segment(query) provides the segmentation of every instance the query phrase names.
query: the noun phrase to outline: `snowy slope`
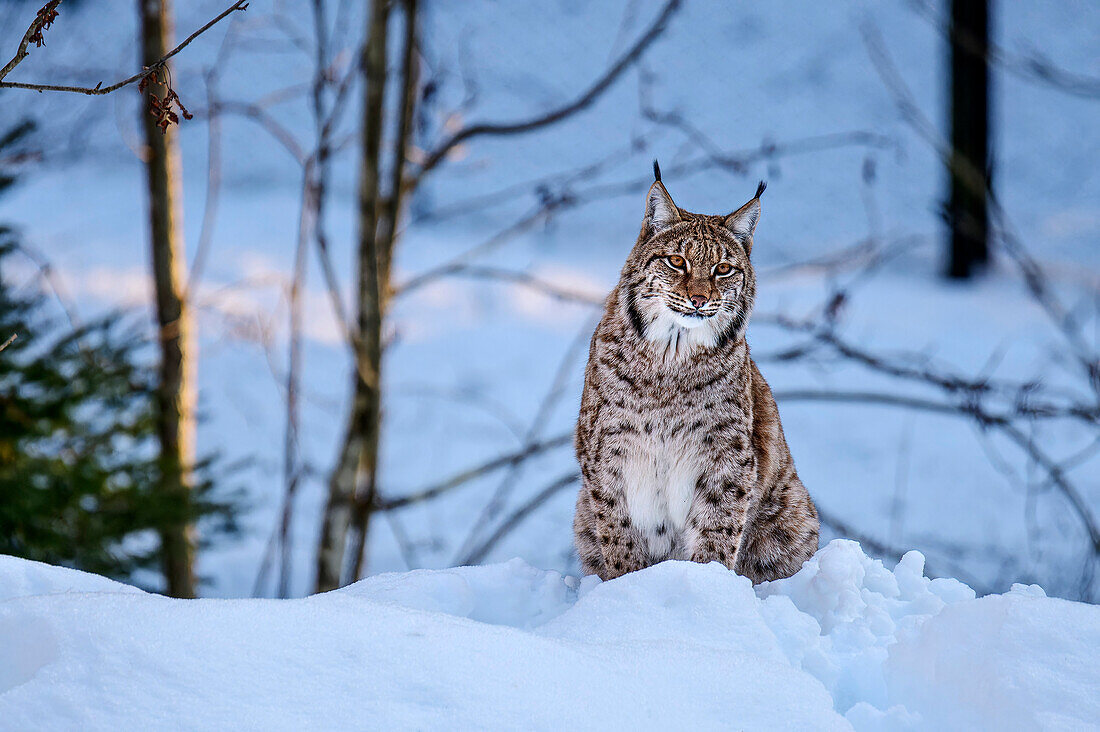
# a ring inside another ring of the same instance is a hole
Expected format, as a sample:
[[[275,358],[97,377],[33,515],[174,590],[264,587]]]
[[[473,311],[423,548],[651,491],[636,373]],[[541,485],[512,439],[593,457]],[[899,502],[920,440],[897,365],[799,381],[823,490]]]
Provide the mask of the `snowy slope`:
[[[489,566],[380,575],[333,593],[296,600],[172,600],[145,594],[93,576],[10,558],[0,560],[0,585],[9,597],[0,606],[0,729],[165,729],[178,727],[252,729],[328,728],[401,729],[450,728],[940,729],[981,726],[1000,729],[1068,729],[1100,725],[1099,607],[1048,598],[1034,585],[979,599],[957,580],[923,578],[923,557],[911,551],[893,572],[863,554],[857,543],[834,540],[793,578],[756,587],[718,565],[668,562],[605,584],[534,569],[520,560]]]

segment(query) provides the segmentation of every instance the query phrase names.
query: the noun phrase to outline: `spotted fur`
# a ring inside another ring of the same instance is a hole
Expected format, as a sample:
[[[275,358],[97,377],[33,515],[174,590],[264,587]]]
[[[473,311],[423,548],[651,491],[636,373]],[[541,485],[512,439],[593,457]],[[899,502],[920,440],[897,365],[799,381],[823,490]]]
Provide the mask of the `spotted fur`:
[[[576,436],[576,449],[583,477],[574,520],[575,543],[585,572],[610,579],[667,559],[718,561],[757,582],[790,576],[817,550],[819,524],[814,504],[795,471],[772,393],[750,356],[744,333],[754,303],[756,283],[750,256],[764,183],[750,201],[729,216],[696,215],[677,207],[664,187],[655,163],[655,181],[649,192],[642,229],[592,339]]]

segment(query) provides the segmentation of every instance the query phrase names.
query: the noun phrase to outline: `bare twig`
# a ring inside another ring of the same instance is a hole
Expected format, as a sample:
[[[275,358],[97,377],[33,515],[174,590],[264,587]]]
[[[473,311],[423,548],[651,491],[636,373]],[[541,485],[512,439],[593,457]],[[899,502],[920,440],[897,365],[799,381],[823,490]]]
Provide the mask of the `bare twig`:
[[[14,333],[4,341],[0,346],[0,353],[12,344],[11,343],[15,341],[18,335]]]
[[[508,534],[513,530],[527,517],[560,491],[580,480],[580,473],[570,472],[555,480],[518,507],[502,521],[494,532],[481,543],[474,547],[466,556],[464,564],[477,564],[484,560],[491,550]]]
[[[288,597],[293,553],[291,533],[294,503],[302,477],[299,437],[300,412],[299,399],[302,359],[301,335],[303,320],[301,291],[307,275],[306,269],[311,224],[315,203],[311,199],[310,178],[312,169],[308,165],[303,173],[302,198],[294,271],[288,294],[288,309],[289,313],[286,385],[286,418],[284,438],[284,494],[279,526],[280,570],[278,575],[277,596],[283,598]]]
[[[226,113],[238,115],[256,122],[277,140],[299,165],[305,165],[309,157],[293,133],[283,125],[263,107],[256,104],[234,101],[218,101],[209,109],[205,111],[211,115],[222,113]]]
[[[5,81],[3,80],[27,55],[27,46],[30,42],[29,37],[32,31],[38,32],[42,29],[41,12],[28,30],[15,56],[0,72],[0,88],[15,88],[39,91],[54,91],[76,93],[88,95],[106,95],[133,83],[142,81],[165,67],[166,62],[177,54],[194,40],[233,12],[245,10],[248,6],[248,0],[237,0],[227,8],[154,63],[143,68],[140,72],[108,86],[103,86],[102,82],[94,87],[86,87]],[[62,0],[52,0],[42,10],[55,8]]]
[[[864,549],[877,556],[896,560],[901,558],[907,551],[859,531],[852,525],[818,505],[817,510],[821,523],[840,536],[857,541]],[[936,572],[929,564],[926,556],[925,572],[932,576],[949,576],[959,579],[980,594],[988,594],[993,589],[980,581],[954,562],[943,561],[949,570],[947,574]]]
[[[392,296],[404,295],[421,288],[439,279],[459,272],[468,266],[469,261],[501,247],[548,218],[559,206],[564,205],[564,201],[557,199],[545,202],[484,242],[458,255],[448,262],[430,269],[409,279],[404,283],[393,288]]]
[[[1007,423],[1013,416],[1037,419],[1075,419],[1094,426],[1100,418],[1100,404],[1060,403],[1041,400],[1035,396],[1041,391],[1039,385],[1030,383],[1017,383],[986,378],[972,379],[934,368],[926,363],[919,365],[916,355],[897,355],[892,359],[856,346],[839,336],[833,328],[808,321],[799,321],[780,315],[754,314],[754,320],[766,322],[791,330],[809,334],[820,343],[830,347],[843,358],[892,377],[935,386],[950,394],[972,402],[984,395],[996,394],[1008,401],[1012,409],[1010,414],[983,414],[993,424]]]
[[[1019,78],[1043,85],[1078,98],[1100,99],[1100,78],[1066,70],[1056,65],[1048,58],[1036,51],[1026,54],[1016,54],[995,43],[981,43],[970,33],[952,27],[947,18],[928,0],[911,0],[910,4],[934,27],[949,40],[972,53],[987,52],[989,60]]]
[[[396,498],[376,497],[375,511],[389,511],[431,500],[499,469],[513,465],[550,450],[570,444],[573,435],[571,431],[541,441],[525,445],[518,451],[497,457],[487,462],[464,471],[433,485]]]
[[[525,445],[531,445],[538,441],[542,432],[553,413],[556,405],[563,395],[574,363],[588,342],[595,324],[590,317],[583,324],[558,364],[553,380],[532,421],[525,438]],[[509,466],[510,470],[503,478],[469,531],[458,553],[456,564],[463,565],[473,563],[474,543],[481,529],[498,514],[519,479],[522,462],[515,462]]]
[[[964,156],[956,155],[939,133],[937,128],[921,110],[914,96],[895,65],[877,28],[868,21],[861,26],[864,41],[876,71],[892,96],[905,122],[938,154],[945,166],[973,191],[985,193],[997,222],[1003,248],[1017,267],[1032,297],[1074,350],[1076,358],[1089,379],[1091,388],[1100,396],[1100,359],[1076,327],[1072,315],[1060,302],[1050,286],[1039,263],[1031,256],[1020,237],[1014,233],[1007,213],[1001,204],[985,171],[979,170]]]
[[[602,307],[605,297],[597,294],[580,292],[542,279],[529,273],[487,266],[480,266],[465,264],[457,264],[447,270],[447,275],[480,280],[491,280],[516,284],[536,291],[560,301],[580,304],[588,306]],[[409,290],[407,286],[402,288],[401,294],[406,294]]]
[[[578,168],[542,176],[536,179],[511,184],[499,189],[452,201],[443,206],[432,208],[414,217],[414,222],[427,221],[437,222],[456,216],[473,214],[527,196],[544,197],[544,192],[571,187],[583,181],[593,179],[613,165],[626,161],[646,147],[649,136],[640,135],[631,139],[629,143],[601,158]]]
[[[21,40],[15,55],[5,65],[0,71],[0,82],[4,79],[9,73],[29,55],[29,48],[32,41],[38,48],[44,44],[43,30],[48,29],[58,15],[57,8],[63,0],[49,0],[36,14]]]
[[[53,294],[55,299],[66,317],[72,331],[79,333],[82,329],[84,324],[79,314],[75,303],[53,265],[43,254],[23,243],[15,243],[15,250],[24,255],[37,269],[40,277]],[[82,351],[87,354],[82,345]]]
[[[213,242],[213,234],[219,209],[222,175],[221,132],[221,116],[216,110],[217,96],[217,84],[220,75],[220,71],[232,52],[234,36],[232,23],[224,38],[214,61],[204,76],[208,107],[211,111],[208,118],[208,138],[207,183],[203,213],[198,242],[187,281],[184,299],[189,300],[198,287],[205,269],[206,260]]]
[[[543,114],[531,118],[508,123],[476,123],[463,128],[448,138],[426,157],[412,181],[413,186],[440,163],[455,147],[472,138],[487,135],[502,136],[530,132],[562,120],[587,108],[599,98],[622,74],[639,60],[655,39],[661,35],[681,4],[681,0],[669,0],[654,21],[638,40],[581,95],[569,103]]]
[[[1100,555],[1100,530],[1085,501],[1078,491],[1066,478],[1063,468],[1040,448],[1033,439],[1017,427],[1010,425],[1003,425],[1000,430],[1012,440],[1032,458],[1048,475],[1051,482],[1058,487],[1081,519],[1088,534],[1093,554]]]

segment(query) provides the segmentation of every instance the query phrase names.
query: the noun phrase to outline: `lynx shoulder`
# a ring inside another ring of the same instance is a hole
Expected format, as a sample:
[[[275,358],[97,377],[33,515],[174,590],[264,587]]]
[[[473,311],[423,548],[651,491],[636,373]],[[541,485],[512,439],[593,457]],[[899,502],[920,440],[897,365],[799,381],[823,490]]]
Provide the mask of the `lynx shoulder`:
[[[795,471],[772,392],[751,357],[744,333],[754,303],[756,280],[750,257],[764,183],[749,202],[727,216],[694,214],[677,207],[664,187],[655,162],[655,181],[648,192],[642,228],[592,339],[576,436],[576,450],[583,477],[574,520],[574,539],[585,572],[609,579],[667,559],[719,561],[756,582],[790,576],[817,550],[819,523],[814,504]]]

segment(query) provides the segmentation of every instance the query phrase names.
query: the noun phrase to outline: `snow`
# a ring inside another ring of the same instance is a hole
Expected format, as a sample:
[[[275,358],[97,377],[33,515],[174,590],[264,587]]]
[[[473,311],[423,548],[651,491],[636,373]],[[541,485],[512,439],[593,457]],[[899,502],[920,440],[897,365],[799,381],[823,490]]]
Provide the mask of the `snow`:
[[[332,593],[293,600],[171,600],[82,573],[12,558],[0,558],[0,727],[7,729],[166,729],[175,727],[261,729],[319,728],[454,729],[484,728],[899,729],[1078,729],[1100,725],[1100,667],[1094,661],[1100,642],[1100,607],[1046,597],[1039,587],[1018,585],[1005,594],[979,597],[957,580],[925,578],[922,555],[910,551],[892,571],[849,540],[829,543],[792,578],[758,586],[718,565],[667,562],[608,582],[538,570],[520,560],[493,565],[378,575]]]

